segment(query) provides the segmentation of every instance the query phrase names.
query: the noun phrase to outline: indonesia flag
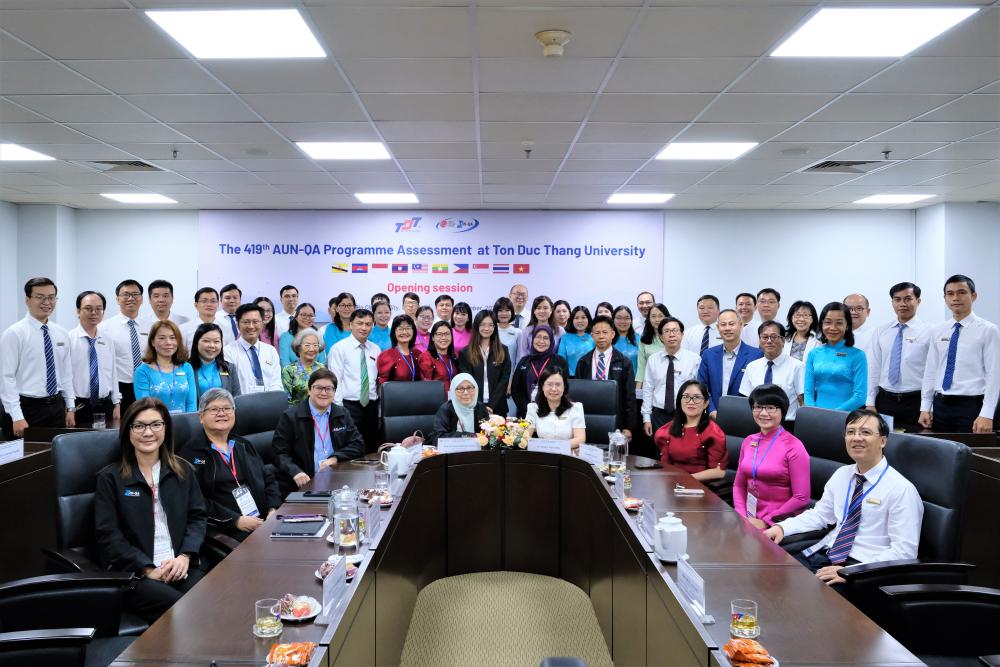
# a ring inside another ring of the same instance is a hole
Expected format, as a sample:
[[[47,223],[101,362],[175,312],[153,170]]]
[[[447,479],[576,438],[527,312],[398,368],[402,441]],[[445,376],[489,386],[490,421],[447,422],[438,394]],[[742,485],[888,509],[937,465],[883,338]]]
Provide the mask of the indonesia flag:
[[[372,270],[388,270],[390,266],[386,263],[374,263],[370,265]]]

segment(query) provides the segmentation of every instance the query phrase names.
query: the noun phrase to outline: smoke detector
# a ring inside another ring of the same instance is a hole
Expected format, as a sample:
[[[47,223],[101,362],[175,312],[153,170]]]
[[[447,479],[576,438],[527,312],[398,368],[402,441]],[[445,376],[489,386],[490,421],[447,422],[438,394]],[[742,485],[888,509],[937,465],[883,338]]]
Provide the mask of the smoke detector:
[[[569,42],[572,35],[569,31],[558,29],[542,30],[535,34],[537,41],[543,45],[543,54],[545,57],[556,56],[562,56],[564,52],[563,46]]]

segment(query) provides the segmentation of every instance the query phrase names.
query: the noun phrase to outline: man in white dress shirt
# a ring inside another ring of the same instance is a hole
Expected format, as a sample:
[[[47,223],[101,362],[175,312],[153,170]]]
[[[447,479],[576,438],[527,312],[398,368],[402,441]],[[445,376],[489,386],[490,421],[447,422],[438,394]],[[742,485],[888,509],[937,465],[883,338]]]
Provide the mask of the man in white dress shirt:
[[[633,327],[640,332],[643,330],[650,308],[656,303],[654,293],[647,291],[639,293],[636,298],[636,309],[637,313]]]
[[[283,286],[279,292],[279,298],[282,308],[282,312],[275,314],[275,347],[277,344],[278,340],[283,333],[288,331],[291,320],[294,316],[299,300],[299,290],[293,285],[288,284]]]
[[[757,312],[760,323],[779,320],[779,315],[781,295],[778,291],[773,288],[764,288],[757,293],[756,298]]]
[[[143,286],[135,279],[125,279],[117,285],[115,292],[120,313],[103,321],[99,326],[99,330],[114,342],[116,371],[121,397],[120,409],[123,413],[135,400],[133,381],[135,368],[142,363],[142,357],[146,353],[149,329],[151,324],[147,319],[139,317],[139,311],[143,302]]]
[[[845,581],[840,575],[840,569],[849,565],[916,558],[924,507],[916,488],[901,474],[890,466],[883,454],[889,431],[887,423],[876,413],[860,408],[850,413],[846,419],[845,434],[847,453],[855,463],[843,466],[834,472],[826,484],[821,498],[814,507],[796,516],[777,523],[765,531],[766,536],[779,544],[785,536],[822,529],[833,524],[837,524],[824,538],[794,557],[815,572],[820,580],[840,591],[839,585]]]
[[[69,332],[70,354],[72,368],[74,392],[77,401],[75,418],[78,425],[92,425],[94,414],[103,414],[108,424],[120,418],[120,404],[121,400],[116,371],[114,343],[109,336],[101,333],[98,326],[103,319],[106,307],[106,298],[100,293],[86,290],[76,297],[76,305],[79,324]]]
[[[705,350],[716,345],[721,344],[722,340],[718,333],[717,322],[720,311],[720,303],[717,297],[709,293],[700,297],[696,304],[698,318],[701,324],[696,327],[690,327],[686,329],[682,343],[682,348],[700,356]]]
[[[179,327],[191,319],[186,316],[172,312],[172,307],[174,300],[173,285],[168,281],[159,279],[151,282],[148,287],[148,292],[153,313],[153,321],[157,320],[164,321],[168,320],[174,322]]]
[[[454,299],[449,295],[443,294],[436,297],[434,302],[435,312],[435,322],[443,320],[450,323],[454,306]]]
[[[328,353],[328,366],[338,378],[335,402],[343,406],[362,435],[368,451],[374,451],[378,444],[377,435],[379,404],[376,388],[377,380],[377,359],[382,350],[368,339],[374,324],[374,314],[366,309],[356,309],[350,317],[350,335],[334,345]]]
[[[198,327],[206,323],[216,323],[223,329],[223,338],[225,342],[225,327],[228,327],[228,322],[219,320],[217,316],[219,308],[219,298],[218,293],[213,287],[203,287],[196,291],[194,298],[194,305],[197,316],[179,327],[186,347],[190,356],[194,356],[197,351],[192,349],[193,337]]]
[[[843,299],[843,303],[849,310],[851,314],[852,330],[854,337],[854,346],[868,354],[871,346],[876,327],[869,319],[871,312],[869,300],[864,295],[855,293],[849,295]],[[868,365],[872,365],[869,356]]]
[[[417,311],[420,306],[420,299],[419,295],[413,292],[408,292],[403,295],[402,302],[402,312],[415,320]]]
[[[523,331],[525,327],[530,319],[530,314],[527,309],[529,296],[528,288],[522,284],[516,284],[512,286],[508,295],[514,306],[514,314],[512,322],[515,327]]]
[[[759,347],[759,340],[757,332],[757,328],[761,322],[757,314],[757,298],[752,294],[745,292],[737,295],[735,302],[735,310],[742,324],[740,338],[743,342],[752,347]]]
[[[916,316],[921,299],[921,288],[910,282],[901,282],[889,289],[891,304],[897,320],[878,327],[873,336],[867,353],[869,374],[866,407],[893,418],[893,427],[902,427],[909,431],[921,430],[918,422],[920,410],[921,390],[932,328]]]
[[[671,419],[676,409],[677,392],[686,381],[697,379],[697,374],[701,359],[698,354],[681,348],[684,335],[684,324],[677,318],[669,317],[662,319],[659,326],[659,337],[664,346],[664,350],[653,354],[647,359],[642,390],[642,405],[641,412],[644,432],[650,437]]]
[[[242,393],[249,393],[275,391],[284,391],[281,375],[279,354],[273,346],[261,343],[259,339],[263,324],[263,313],[260,307],[254,304],[242,304],[235,313],[240,335],[238,339],[224,347],[223,352],[225,360],[236,369]]]
[[[5,439],[21,438],[27,426],[63,427],[75,425],[75,397],[73,392],[68,333],[49,319],[56,306],[57,288],[51,279],[37,276],[27,281],[24,287],[27,316],[10,326],[0,337],[0,395],[5,411],[3,430]]]
[[[219,291],[219,299],[223,312],[217,318],[217,322],[223,330],[223,340],[224,344],[232,343],[240,336],[238,324],[237,311],[242,302],[242,292],[237,285],[231,283],[222,287]]]
[[[784,354],[786,330],[781,323],[774,321],[765,321],[758,329],[761,349],[765,355],[747,364],[740,387],[740,395],[748,396],[756,387],[768,384],[776,385],[784,391],[789,403],[788,411],[785,417],[785,422],[794,422],[797,410],[804,402],[804,386],[805,366],[803,362]]]
[[[975,284],[971,278],[959,274],[948,278],[944,288],[945,303],[952,313],[952,318],[932,328],[922,387],[920,425],[941,432],[965,432],[988,433],[993,430],[993,419],[1000,394],[1000,332],[997,325],[975,315],[972,308],[977,296]]]

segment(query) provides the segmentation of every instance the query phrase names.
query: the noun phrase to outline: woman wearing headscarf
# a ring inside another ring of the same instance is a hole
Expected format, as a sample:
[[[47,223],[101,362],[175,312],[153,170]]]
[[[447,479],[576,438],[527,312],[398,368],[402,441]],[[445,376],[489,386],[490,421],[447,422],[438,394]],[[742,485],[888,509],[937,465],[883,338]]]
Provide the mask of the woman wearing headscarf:
[[[460,373],[452,379],[448,395],[450,399],[440,407],[435,416],[433,429],[426,443],[435,447],[439,438],[468,437],[475,435],[479,430],[479,424],[490,417],[485,405],[477,399],[479,389],[476,381],[469,373]]]
[[[545,325],[537,325],[531,331],[530,354],[520,359],[513,373],[511,381],[511,397],[515,404],[518,417],[525,417],[528,405],[535,396],[539,378],[547,369],[555,369],[559,371],[568,386],[569,372],[565,359],[555,353],[552,343],[554,337],[553,330]]]

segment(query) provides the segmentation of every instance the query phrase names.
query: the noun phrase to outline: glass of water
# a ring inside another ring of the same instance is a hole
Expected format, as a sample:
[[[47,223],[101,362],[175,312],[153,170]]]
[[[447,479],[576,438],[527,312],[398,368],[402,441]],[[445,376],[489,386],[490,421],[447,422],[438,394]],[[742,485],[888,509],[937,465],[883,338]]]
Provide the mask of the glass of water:
[[[730,632],[733,637],[748,638],[757,638],[760,634],[760,629],[758,613],[758,603],[752,600],[739,599],[731,601],[731,619]]]
[[[102,430],[106,429],[106,415],[103,413],[93,413],[92,428],[95,430]]]

